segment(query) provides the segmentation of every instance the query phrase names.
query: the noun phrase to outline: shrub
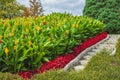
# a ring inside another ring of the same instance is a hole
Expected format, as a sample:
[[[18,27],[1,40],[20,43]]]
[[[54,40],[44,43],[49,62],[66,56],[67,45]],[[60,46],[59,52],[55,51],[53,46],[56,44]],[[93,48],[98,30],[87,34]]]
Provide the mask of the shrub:
[[[20,76],[11,74],[12,73],[4,73],[0,72],[0,80],[23,80]]]
[[[0,64],[2,64],[0,67],[0,71],[4,72],[5,71],[15,72],[22,71],[39,68],[44,62],[53,59],[59,55],[65,54],[71,52],[71,48],[72,48],[84,41],[88,38],[90,38],[104,31],[105,27],[105,25],[99,21],[84,16],[84,17],[75,16],[75,17],[69,14],[65,14],[53,13],[53,14],[46,16],[34,18],[31,17],[27,18],[17,18],[9,20],[10,19],[4,19],[6,20],[1,19],[0,22],[0,38],[1,42],[0,47]]]
[[[105,23],[107,27],[106,30],[110,33],[115,33],[113,34],[118,33],[116,34],[120,33],[119,29],[120,31],[120,22],[119,24],[120,19],[119,15],[120,5],[119,6],[120,0],[105,0],[107,1],[99,0],[86,0],[86,4],[84,9],[83,14],[87,16],[92,17],[99,20],[104,22]]]

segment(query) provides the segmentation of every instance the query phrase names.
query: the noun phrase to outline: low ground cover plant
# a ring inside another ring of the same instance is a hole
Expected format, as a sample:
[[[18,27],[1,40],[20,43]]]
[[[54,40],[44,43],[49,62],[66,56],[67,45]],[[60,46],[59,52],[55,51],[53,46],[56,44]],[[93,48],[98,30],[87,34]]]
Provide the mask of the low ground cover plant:
[[[63,70],[51,70],[46,72],[46,73],[34,75],[31,79],[28,80],[120,80],[120,75],[119,77],[120,72],[119,67],[120,69],[120,58],[115,56],[109,56],[109,53],[107,51],[103,50],[103,51],[94,56],[93,57],[90,61],[86,67],[83,71],[77,71],[79,72],[73,71],[64,72]],[[0,79],[3,80],[23,80],[20,78],[16,75],[15,75],[8,73],[0,73]]]
[[[98,21],[91,18],[78,16],[73,16],[69,14],[66,14],[54,13],[46,16],[40,17],[31,18],[33,17],[25,18],[17,18],[9,20],[10,19],[4,19],[6,20],[0,19],[0,64],[2,64],[0,67],[0,71],[4,72],[8,71],[9,72],[16,72],[28,70],[35,69],[39,68],[43,63],[50,60],[55,58],[59,55],[65,54],[71,52],[71,49],[81,43],[87,39],[92,37],[98,34],[103,32],[105,28],[105,25],[102,23]]]
[[[65,72],[61,70],[55,70],[47,71],[47,72],[43,74],[39,74],[35,75],[34,76],[31,80],[120,80],[120,75],[119,77],[120,71],[120,58],[115,56],[109,56],[109,52],[108,52],[104,50],[103,51],[94,56],[90,61],[86,67],[83,71],[77,71],[79,72],[73,71]]]

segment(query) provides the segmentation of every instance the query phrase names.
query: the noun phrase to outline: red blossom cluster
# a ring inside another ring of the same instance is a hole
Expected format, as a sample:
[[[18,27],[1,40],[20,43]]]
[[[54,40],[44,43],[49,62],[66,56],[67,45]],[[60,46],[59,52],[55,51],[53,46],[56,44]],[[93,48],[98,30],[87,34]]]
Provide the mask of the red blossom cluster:
[[[2,43],[1,39],[0,41],[0,45]]]
[[[74,53],[70,53],[72,54],[68,54],[61,56],[60,56],[53,60],[42,65],[39,70],[40,70],[41,73],[47,71],[45,70],[53,69],[62,68],[73,59],[74,59],[75,55],[74,57]]]
[[[25,79],[23,80],[27,80],[33,76],[33,73],[30,71],[25,71],[23,72],[19,72],[18,75],[19,75],[23,78]]]
[[[34,74],[38,73],[42,73],[48,70],[53,69],[57,69],[65,67],[66,63],[67,64],[79,54],[87,48],[91,46],[104,39],[107,37],[107,32],[102,32],[104,33],[99,34],[96,36],[92,38],[88,39],[84,42],[73,49],[72,48],[73,52],[68,54],[67,54],[60,56],[59,56],[55,59],[45,63],[40,67],[41,68],[35,71],[29,71],[21,72],[18,74],[26,80],[28,79],[26,78],[31,78]]]
[[[48,23],[44,21],[42,24],[45,25]]]

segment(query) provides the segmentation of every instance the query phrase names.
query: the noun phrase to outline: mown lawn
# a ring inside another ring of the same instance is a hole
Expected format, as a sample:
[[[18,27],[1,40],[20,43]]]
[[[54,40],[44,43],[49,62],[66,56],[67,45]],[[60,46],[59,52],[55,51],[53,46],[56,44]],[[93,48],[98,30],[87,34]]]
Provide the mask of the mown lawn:
[[[34,76],[31,80],[120,80],[120,58],[115,56],[110,56],[107,54],[109,53],[104,50],[102,51],[93,57],[89,63],[83,71],[76,72],[74,71],[65,72],[61,70],[54,71],[54,70],[46,72],[46,73],[40,75],[40,74]]]

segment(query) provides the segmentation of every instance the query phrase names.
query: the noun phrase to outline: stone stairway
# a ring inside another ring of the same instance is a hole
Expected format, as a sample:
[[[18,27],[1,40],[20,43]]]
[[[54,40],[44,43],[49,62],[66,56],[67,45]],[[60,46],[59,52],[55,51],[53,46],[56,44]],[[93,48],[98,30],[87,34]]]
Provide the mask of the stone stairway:
[[[97,55],[95,54],[103,49],[105,49],[110,52],[110,55],[114,55],[116,50],[116,48],[115,48],[118,38],[120,38],[120,35],[108,35],[107,39],[106,39],[99,43],[94,45],[93,47],[88,50],[83,52],[84,53],[81,53],[85,55],[80,55],[79,57],[79,55],[75,58],[77,59],[75,59],[68,64],[64,69],[66,71],[72,69],[74,69],[76,71],[83,70],[84,69],[86,65],[94,55]]]

